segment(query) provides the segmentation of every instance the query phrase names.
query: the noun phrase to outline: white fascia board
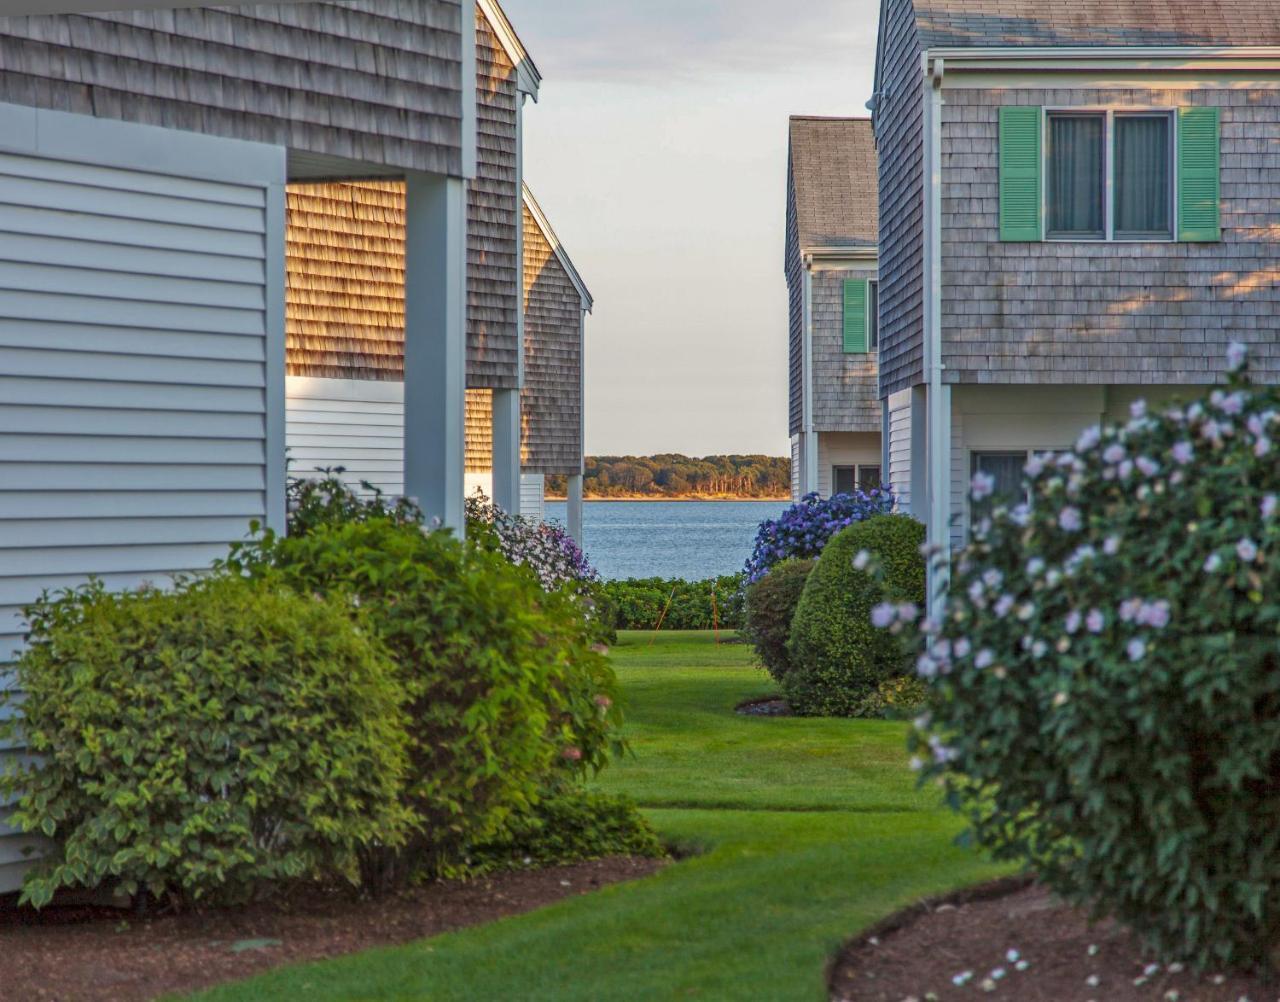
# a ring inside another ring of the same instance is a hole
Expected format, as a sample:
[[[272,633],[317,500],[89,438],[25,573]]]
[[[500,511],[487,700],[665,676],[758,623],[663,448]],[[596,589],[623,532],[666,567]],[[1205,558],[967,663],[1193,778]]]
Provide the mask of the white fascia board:
[[[527,94],[537,102],[541,78],[540,72],[525,48],[513,26],[507,17],[498,0],[477,0],[477,7],[488,22],[516,69],[518,87],[521,93]]]
[[[1135,46],[1020,46],[1016,47],[937,47],[926,50],[925,56],[928,61],[944,60],[949,68],[960,70],[1003,69],[1046,69],[1087,71],[1092,69],[1173,70],[1192,71],[1202,69],[1222,70],[1231,69],[1274,70],[1280,57],[1280,46],[1237,47]]]
[[[581,298],[582,309],[588,313],[593,311],[594,301],[591,294],[548,221],[546,216],[531,191],[527,183],[522,185],[524,201],[544,237],[552,248],[556,257],[570,278]]]

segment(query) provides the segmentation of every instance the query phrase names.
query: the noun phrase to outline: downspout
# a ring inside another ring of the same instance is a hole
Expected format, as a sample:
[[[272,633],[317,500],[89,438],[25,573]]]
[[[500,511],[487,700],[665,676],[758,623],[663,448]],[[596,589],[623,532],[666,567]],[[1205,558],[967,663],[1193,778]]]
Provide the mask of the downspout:
[[[941,126],[943,101],[944,59],[930,58],[927,52],[924,59],[926,85],[925,102],[925,211],[924,286],[925,354],[928,390],[927,427],[928,478],[927,483],[927,539],[938,551],[931,560],[929,574],[929,610],[932,617],[941,619],[949,581],[951,461],[951,393],[943,378],[941,306],[942,281],[941,225]]]
[[[813,335],[812,306],[812,275],[810,262],[802,262],[803,274],[803,410],[802,473],[801,496],[817,491],[818,482],[818,463],[816,435],[814,428],[812,339]]]

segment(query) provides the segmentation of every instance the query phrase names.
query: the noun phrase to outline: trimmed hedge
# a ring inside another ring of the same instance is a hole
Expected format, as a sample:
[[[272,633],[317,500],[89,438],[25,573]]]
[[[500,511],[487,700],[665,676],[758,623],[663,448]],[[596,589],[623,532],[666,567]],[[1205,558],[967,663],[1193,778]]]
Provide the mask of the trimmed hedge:
[[[907,660],[898,637],[871,625],[871,610],[883,601],[920,604],[925,599],[925,561],[920,551],[925,539],[925,527],[907,515],[880,515],[847,528],[829,542],[808,579],[794,617],[789,644],[791,667],[783,679],[784,692],[794,712],[801,715],[878,716],[884,709],[881,684],[907,673]],[[854,565],[862,551],[878,559],[881,573],[878,577]]]
[[[791,664],[788,643],[793,619],[808,578],[816,564],[814,559],[797,560],[793,559],[775,565],[767,575],[748,586],[745,599],[745,620],[743,635],[754,647],[760,661],[776,681],[782,681]]]
[[[698,581],[656,578],[607,581],[603,586],[605,601],[601,603],[616,629],[652,630],[660,623],[663,630],[681,630],[740,629],[743,623],[743,579],[742,574]]]

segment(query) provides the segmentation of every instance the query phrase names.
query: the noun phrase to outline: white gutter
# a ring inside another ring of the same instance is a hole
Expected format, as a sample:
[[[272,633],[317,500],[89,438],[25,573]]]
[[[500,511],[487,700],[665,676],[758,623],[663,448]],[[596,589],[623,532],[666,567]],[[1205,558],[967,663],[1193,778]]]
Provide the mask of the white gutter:
[[[943,380],[941,306],[942,270],[941,237],[941,125],[943,102],[942,86],[946,67],[944,58],[926,55],[922,64],[926,83],[924,98],[925,145],[924,212],[925,234],[923,287],[924,291],[924,356],[928,389],[927,428],[927,538],[938,550],[938,556],[930,562],[928,589],[930,615],[941,619],[949,578],[951,463],[951,391]]]
[[[1280,46],[1233,47],[1211,46],[1200,47],[1174,46],[1127,47],[1076,46],[957,47],[940,46],[928,49],[925,60],[943,60],[954,70],[1009,68],[1010,64],[1037,63],[1037,68],[1083,70],[1099,68],[1145,70],[1211,68],[1217,70],[1234,68],[1256,70],[1260,69],[1275,70],[1280,68]]]

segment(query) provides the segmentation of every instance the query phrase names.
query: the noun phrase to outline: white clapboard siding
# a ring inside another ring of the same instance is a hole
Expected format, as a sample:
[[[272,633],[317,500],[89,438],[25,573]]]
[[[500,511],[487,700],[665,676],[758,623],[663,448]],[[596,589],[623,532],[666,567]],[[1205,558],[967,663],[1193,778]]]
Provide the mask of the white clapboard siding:
[[[791,440],[791,496],[793,502],[799,502],[801,495],[801,471],[802,455],[799,435],[792,435]]]
[[[520,485],[520,513],[522,517],[533,519],[540,522],[545,521],[545,476],[541,474],[522,474]]]
[[[256,521],[280,525],[283,513],[283,287],[285,154],[284,149],[0,104],[0,130],[0,579],[0,666],[20,656],[27,628],[22,610],[44,592],[77,587],[93,575],[114,590],[167,584],[175,575],[203,571]],[[15,889],[37,841],[14,831],[0,808],[0,894]],[[0,758],[11,762],[25,753],[11,739]],[[0,669],[0,688],[13,688],[13,675]]]
[[[897,496],[900,510],[906,513],[912,513],[911,498],[912,468],[912,428],[910,394],[905,394],[906,399],[902,404],[891,409],[889,419],[889,482]]]
[[[971,479],[967,466],[969,461],[964,438],[964,414],[953,405],[952,416],[950,467],[951,542],[953,548],[962,547],[967,540],[969,529],[968,488]]]
[[[291,377],[287,378],[287,442],[291,476],[314,477],[320,469],[344,468],[343,479],[350,487],[363,492],[362,481],[371,484],[390,496],[403,494],[404,403],[402,383],[391,381],[352,380]]]

